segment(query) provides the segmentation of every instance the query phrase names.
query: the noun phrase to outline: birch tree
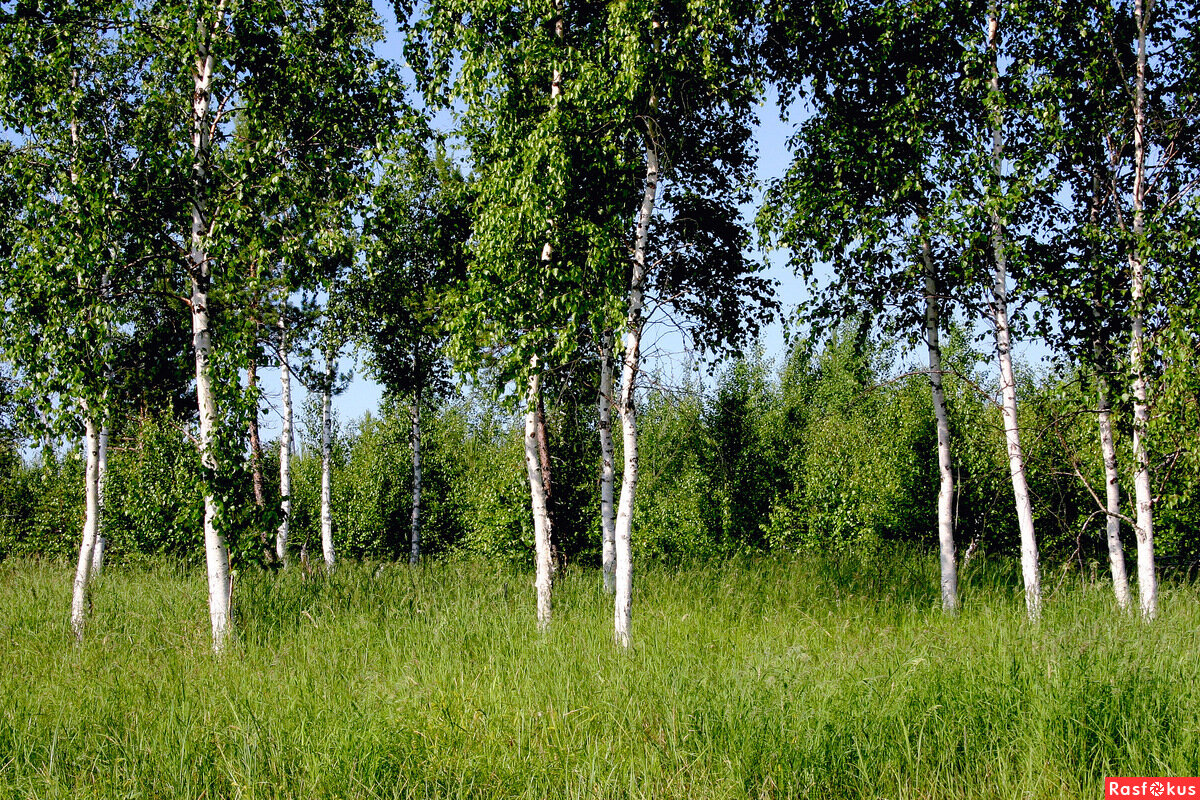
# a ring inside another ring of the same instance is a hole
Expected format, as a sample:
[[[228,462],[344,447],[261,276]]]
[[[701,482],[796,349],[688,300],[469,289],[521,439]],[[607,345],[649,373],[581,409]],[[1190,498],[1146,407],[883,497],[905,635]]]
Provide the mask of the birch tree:
[[[750,240],[737,205],[748,202],[754,162],[750,137],[758,91],[754,78],[749,21],[758,13],[753,6],[737,4],[702,8],[669,1],[609,5],[607,58],[612,60],[625,85],[619,110],[624,120],[620,138],[629,164],[641,162],[640,192],[627,191],[632,214],[626,284],[621,290],[620,394],[614,399],[621,420],[623,465],[613,536],[615,640],[624,647],[630,643],[632,611],[632,532],[638,474],[637,385],[643,357],[642,344],[645,327],[657,318],[677,324],[693,346],[702,351],[736,351],[773,309],[772,284],[757,274],[758,265],[744,255]],[[614,393],[606,387],[607,352],[601,351],[601,403]],[[601,406],[602,463],[612,460]]]
[[[222,517],[223,496],[232,478],[228,465],[240,455],[245,417],[256,405],[242,395],[236,376],[248,356],[238,311],[250,297],[271,295],[262,282],[274,273],[247,270],[249,262],[265,263],[281,256],[277,247],[283,236],[249,249],[248,230],[283,226],[287,215],[303,218],[308,207],[322,205],[298,199],[331,195],[341,200],[344,177],[370,172],[365,154],[377,145],[381,126],[397,120],[399,84],[394,69],[374,58],[369,48],[383,33],[369,3],[287,3],[244,6],[219,1],[200,7],[157,5],[145,8],[141,29],[156,74],[163,76],[156,109],[186,102],[190,123],[172,142],[169,126],[159,156],[165,166],[185,161],[189,166],[186,195],[178,198],[190,224],[180,242],[188,256],[182,261],[192,290],[186,302],[191,314],[201,462],[207,481],[204,528],[214,650],[222,650],[229,634],[229,520]],[[187,90],[179,66],[187,52]]]
[[[276,534],[275,549],[277,561],[286,566],[288,562],[288,546],[292,505],[291,462],[293,451],[293,407],[291,387],[291,374],[287,304],[286,299],[281,306],[278,323],[279,332],[278,363],[280,374],[281,406],[281,430],[279,440],[281,519]]]
[[[885,2],[843,11],[840,6],[819,6],[811,16],[797,16],[787,3],[775,7],[765,55],[785,103],[800,96],[816,113],[799,125],[791,141],[795,156],[786,174],[771,187],[759,219],[761,229],[791,250],[793,264],[818,292],[805,314],[820,327],[868,314],[884,325],[885,332],[911,339],[923,334],[927,349],[932,403],[937,431],[939,480],[937,526],[943,611],[953,613],[958,607],[953,515],[952,445],[944,395],[940,335],[953,311],[949,299],[960,292],[966,281],[954,228],[946,225],[951,197],[946,184],[961,160],[969,138],[970,120],[953,79],[972,35],[970,9],[961,3]],[[825,258],[833,263],[834,275],[828,284],[817,283],[815,265]]]
[[[537,618],[539,628],[548,624],[551,611],[551,534],[543,470],[538,448],[537,410],[544,374],[569,362],[581,339],[580,331],[599,315],[592,312],[609,297],[589,290],[617,263],[625,199],[610,191],[607,178],[628,174],[613,139],[602,135],[610,121],[611,79],[595,57],[603,17],[597,6],[534,2],[499,8],[464,0],[429,3],[410,43],[410,57],[431,102],[457,101],[464,107],[458,126],[475,168],[472,246],[467,277],[450,298],[455,312],[449,353],[467,371],[484,370],[495,376],[497,387],[520,386],[526,408],[525,456],[535,537]]]
[[[1186,4],[1096,1],[1047,11],[1039,31],[1039,56],[1059,114],[1044,121],[1039,131],[1055,160],[1057,178],[1072,200],[1054,220],[1069,233],[1052,267],[1036,275],[1049,301],[1067,323],[1057,344],[1085,355],[1096,353],[1102,448],[1115,469],[1106,471],[1106,508],[1115,591],[1122,606],[1117,533],[1120,521],[1129,522],[1137,538],[1139,605],[1142,617],[1150,620],[1157,614],[1157,578],[1154,566],[1153,402],[1155,381],[1173,357],[1155,341],[1157,332],[1171,325],[1177,309],[1191,304],[1173,296],[1184,282],[1178,281],[1179,254],[1188,248],[1195,216],[1195,188],[1200,177],[1197,154],[1197,114],[1194,91],[1200,60],[1194,46],[1195,21]],[[1121,516],[1115,466],[1119,453],[1111,441],[1108,388],[1110,381],[1132,400],[1134,511],[1132,517]]]
[[[129,24],[126,7],[115,3],[84,11],[68,4],[0,11],[0,121],[17,140],[3,152],[5,193],[13,197],[16,215],[5,224],[12,245],[0,260],[3,343],[7,357],[23,372],[22,386],[48,432],[85,432],[85,516],[73,589],[71,624],[77,638],[83,638],[90,579],[98,565],[102,507],[104,444],[115,401],[109,385],[120,325],[132,325],[131,305],[121,300],[137,282],[134,237],[146,230],[135,223],[133,187],[139,178],[136,156],[144,142],[129,136],[141,117],[140,68],[118,37]]]
[[[1041,595],[1039,557],[1033,518],[1033,511],[1020,437],[1020,427],[1017,411],[1016,382],[1012,359],[1012,337],[1009,314],[1009,275],[1008,260],[1011,247],[1008,237],[1008,226],[1003,209],[1012,203],[1011,187],[1006,186],[1006,163],[1004,117],[1007,98],[1001,87],[1000,64],[1000,10],[997,3],[991,2],[988,7],[986,22],[985,56],[987,125],[991,132],[990,178],[983,193],[988,218],[990,250],[994,267],[990,311],[1000,376],[1001,406],[1007,453],[1020,535],[1020,557],[1028,619],[1035,621],[1041,617]]]
[[[369,348],[369,368],[390,394],[407,399],[410,413],[411,485],[412,501],[409,535],[409,562],[415,566],[422,555],[422,410],[450,391],[449,364],[445,354],[447,325],[444,296],[454,283],[466,276],[467,239],[470,229],[467,184],[439,150],[431,157],[419,141],[395,151],[375,189],[374,199],[364,223],[367,257],[365,280],[354,289],[357,324],[356,336]]]

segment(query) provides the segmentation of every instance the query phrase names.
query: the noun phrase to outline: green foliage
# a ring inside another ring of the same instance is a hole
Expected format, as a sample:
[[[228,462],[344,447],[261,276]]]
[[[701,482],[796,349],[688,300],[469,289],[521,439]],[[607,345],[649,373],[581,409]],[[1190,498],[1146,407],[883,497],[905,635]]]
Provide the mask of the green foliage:
[[[714,504],[711,481],[705,469],[708,460],[703,400],[698,386],[690,386],[679,392],[653,392],[639,412],[639,478],[632,546],[637,564],[646,558],[672,563],[704,560],[720,554],[723,548],[718,507]]]
[[[526,518],[521,435],[512,418],[490,405],[473,413],[463,404],[426,408],[423,413],[422,553],[431,557],[453,550],[465,550],[504,561],[523,562],[532,550],[532,526]],[[332,479],[334,544],[336,551],[352,558],[398,558],[408,553],[412,502],[410,420],[405,404],[388,402],[379,418],[368,416],[348,427],[335,426]],[[292,537],[293,547],[320,550],[320,457],[311,426],[294,469]]]
[[[31,464],[24,463],[18,453],[12,450],[0,451],[0,559],[16,555],[35,555],[55,559],[68,558],[77,550],[83,522],[83,466],[79,449],[73,448],[60,454],[43,453],[39,461]]]
[[[94,595],[93,638],[73,647],[65,615],[71,576],[59,566],[23,560],[0,563],[0,621],[8,667],[0,675],[0,794],[22,797],[110,798],[138,794],[179,798],[610,798],[629,799],[925,797],[983,800],[1100,797],[1105,776],[1200,773],[1200,669],[1193,654],[1200,602],[1195,585],[1164,582],[1161,617],[1151,626],[1112,614],[1110,589],[1073,575],[1050,597],[1040,625],[1026,623],[1016,570],[979,560],[962,572],[963,612],[950,619],[933,606],[938,571],[933,557],[900,547],[870,561],[834,556],[723,561],[687,569],[648,566],[638,571],[634,647],[626,652],[611,645],[611,603],[591,573],[568,570],[556,583],[556,624],[544,634],[533,631],[528,573],[484,560],[457,560],[422,568],[344,562],[333,575],[306,577],[302,570],[239,573],[235,588],[238,636],[223,659],[209,653],[202,574],[164,562],[107,571]]]
[[[861,339],[849,335],[834,337],[813,364],[788,365],[790,405],[784,413],[795,421],[787,464],[791,486],[771,515],[766,537],[774,546],[802,547],[822,552],[872,552],[887,538],[926,541],[934,528],[932,513],[936,499],[933,415],[926,379],[916,375],[886,382],[890,353],[871,350]],[[793,350],[792,360],[810,358],[808,348],[802,345]]]
[[[203,558],[203,485],[200,477],[196,446],[171,416],[153,416],[135,420],[110,442],[109,471],[105,492],[106,496],[104,534],[109,541],[106,557],[131,558],[146,555],[167,555],[197,563]]]

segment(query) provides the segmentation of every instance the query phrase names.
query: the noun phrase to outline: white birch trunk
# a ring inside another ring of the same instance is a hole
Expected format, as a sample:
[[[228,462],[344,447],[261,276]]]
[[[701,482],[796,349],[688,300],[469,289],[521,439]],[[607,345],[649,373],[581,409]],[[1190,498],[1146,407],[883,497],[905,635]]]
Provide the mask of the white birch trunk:
[[[950,432],[945,401],[939,332],[940,322],[940,292],[928,240],[923,238],[922,249],[925,272],[926,332],[932,400],[936,423],[939,476],[938,509],[938,534],[941,594],[943,610],[950,615],[958,610],[957,571],[955,548],[953,511],[954,481],[950,445]]]
[[[1145,365],[1145,261],[1141,249],[1144,232],[1146,130],[1145,91],[1149,13],[1143,0],[1135,0],[1134,13],[1138,39],[1138,51],[1133,105],[1134,119],[1134,154],[1132,198],[1133,212],[1132,229],[1134,241],[1128,255],[1131,277],[1131,361],[1133,404],[1133,444],[1135,463],[1134,483],[1136,508],[1139,595],[1141,615],[1146,621],[1157,617],[1157,600],[1158,590],[1154,559],[1152,494],[1146,438],[1149,419],[1148,388]]]
[[[613,393],[613,333],[605,330],[601,339],[601,371],[598,397],[599,431],[601,462],[600,491],[601,498],[602,566],[604,590],[610,594],[615,594],[616,557],[614,499],[614,454],[611,412]]]
[[[89,603],[88,592],[91,570],[99,523],[99,493],[98,489],[99,461],[99,434],[93,416],[89,413],[85,421],[85,442],[86,456],[85,479],[85,518],[76,574],[74,579],[71,612],[71,627],[77,639],[82,641]]]
[[[321,506],[320,510],[322,551],[326,570],[332,570],[335,565],[335,556],[332,529],[332,491],[331,482],[332,460],[332,395],[334,376],[334,347],[328,346],[326,350],[324,380],[322,386],[322,426],[321,445],[322,449],[321,486]]]
[[[226,5],[222,0],[210,28],[202,13],[197,24],[197,48],[195,58],[192,118],[192,147],[191,245],[188,264],[191,281],[191,314],[196,373],[200,450],[202,467],[210,478],[216,473],[215,432],[217,408],[209,361],[212,347],[212,334],[208,306],[208,296],[211,273],[206,241],[208,226],[205,197],[210,147],[209,131],[211,104],[211,87],[214,65],[211,43],[213,32],[221,26]],[[204,529],[210,616],[214,651],[223,652],[228,635],[231,590],[228,553],[217,523],[219,509],[210,488],[206,491]]]
[[[410,440],[412,452],[412,495],[410,564],[415,566],[419,562],[421,554],[422,490],[422,472],[420,391],[415,391],[411,411],[411,427]]]
[[[632,570],[631,537],[639,463],[637,416],[635,402],[635,387],[640,365],[640,347],[644,318],[644,294],[647,273],[646,254],[657,195],[659,168],[655,128],[650,120],[646,138],[646,173],[643,199],[639,210],[628,299],[619,409],[622,424],[623,444],[623,473],[615,529],[615,549],[616,563],[614,617],[614,638],[618,645],[628,648],[631,638],[632,610]],[[652,98],[651,111],[655,104]]]
[[[1107,384],[1105,379],[1101,374],[1097,379],[1098,402],[1099,406],[1097,413],[1106,486],[1106,534],[1114,592],[1119,608],[1123,611],[1130,611],[1131,599],[1124,554],[1120,534],[1120,499],[1119,476],[1116,460],[1116,452],[1113,434]]]
[[[546,485],[542,469],[542,462],[538,436],[538,411],[541,399],[541,386],[538,356],[530,358],[531,371],[528,384],[524,447],[535,539],[535,583],[537,628],[544,631],[550,623],[552,612],[552,587],[554,570],[552,548],[552,525],[548,507]],[[561,98],[563,75],[560,66],[556,63],[552,70],[550,101],[552,106]],[[565,21],[562,15],[562,0],[555,0],[555,36],[559,45],[563,43],[565,31]],[[548,270],[554,255],[554,244],[547,238],[540,257],[541,265]],[[550,218],[548,228],[553,229],[555,222]]]
[[[537,405],[540,394],[540,376],[537,371],[537,358],[532,359],[532,373],[529,379],[528,390],[524,448],[527,471],[530,487],[535,540],[535,582],[537,623],[539,630],[547,628],[551,618],[552,560],[550,543],[551,537],[551,525],[547,506],[537,439]]]
[[[279,364],[281,385],[282,421],[279,444],[280,450],[280,483],[282,519],[276,534],[276,556],[280,563],[287,565],[287,548],[290,530],[290,517],[292,505],[291,494],[291,471],[293,411],[292,404],[290,367],[285,314],[281,313],[279,321],[280,336]]]
[[[991,244],[995,261],[992,310],[997,352],[1001,376],[1002,412],[1010,471],[1021,541],[1021,562],[1028,619],[1035,621],[1041,617],[1041,601],[1039,557],[1034,529],[1032,509],[1020,439],[1015,381],[1011,355],[1011,337],[1007,312],[1007,257],[1003,221],[995,208],[991,210]],[[991,111],[993,139],[992,155],[994,175],[999,189],[1002,170],[1003,137],[998,62],[998,11],[994,3],[989,10],[988,49],[991,55],[991,74],[989,86],[992,101],[996,104]]]
[[[91,573],[92,579],[100,575],[103,567],[107,540],[105,534],[105,494],[108,468],[107,457],[110,432],[109,424],[106,422],[100,427],[97,469],[97,517],[96,540],[92,558]]]

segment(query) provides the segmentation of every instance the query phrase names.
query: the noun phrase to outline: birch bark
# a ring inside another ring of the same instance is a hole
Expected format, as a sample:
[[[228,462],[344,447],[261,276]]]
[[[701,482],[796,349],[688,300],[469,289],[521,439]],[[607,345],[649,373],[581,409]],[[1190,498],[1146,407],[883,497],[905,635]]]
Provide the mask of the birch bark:
[[[922,251],[925,274],[926,334],[929,363],[929,377],[936,424],[939,474],[938,511],[938,534],[941,593],[943,610],[952,615],[958,610],[957,572],[955,549],[953,513],[954,480],[950,447],[950,432],[945,401],[939,332],[940,324],[940,293],[928,238],[922,238]]]
[[[536,616],[538,629],[543,630],[549,625],[552,611],[551,601],[553,574],[553,558],[551,550],[552,528],[548,509],[547,494],[538,442],[538,410],[541,404],[541,382],[538,356],[530,358],[531,373],[528,382],[524,448],[527,472],[530,488],[535,540],[535,572]],[[553,107],[562,96],[563,74],[560,65],[554,64],[550,92],[550,102]],[[560,47],[564,41],[565,25],[561,0],[556,0],[554,27],[555,37]],[[549,269],[554,257],[554,245],[548,239],[543,246],[540,261],[543,268]],[[551,219],[547,227],[553,228],[555,220]]]
[[[410,538],[410,564],[414,566],[418,564],[421,555],[422,483],[421,425],[420,391],[418,387],[414,392],[411,410],[411,425],[410,440],[412,452],[412,504]]]
[[[1007,255],[1003,221],[994,205],[990,212],[991,224],[991,244],[995,261],[992,310],[997,352],[1001,375],[1002,411],[1009,465],[1020,532],[1022,570],[1028,618],[1035,621],[1041,617],[1040,571],[1031,504],[1020,437],[1014,374],[1011,356],[1011,338],[1007,308]],[[1001,102],[998,61],[998,40],[999,12],[994,3],[989,9],[987,48],[991,56],[989,89],[992,101],[991,118],[993,139],[992,164],[998,187],[1002,175],[1003,141]]]
[[[290,530],[291,494],[292,417],[292,403],[290,369],[286,322],[286,313],[281,313],[279,321],[280,335],[279,362],[281,389],[282,421],[279,443],[280,451],[280,483],[282,519],[276,534],[276,557],[281,564],[287,565],[287,547]]]
[[[601,371],[598,395],[599,432],[601,459],[600,491],[601,497],[602,566],[604,589],[609,594],[615,594],[616,559],[614,501],[614,452],[612,434],[611,406],[613,395],[613,352],[614,338],[611,330],[606,330],[601,337]]]
[[[1134,124],[1134,154],[1132,200],[1133,211],[1132,226],[1133,242],[1128,252],[1131,281],[1131,362],[1133,405],[1133,445],[1135,464],[1134,482],[1137,526],[1138,578],[1141,616],[1150,621],[1157,616],[1158,590],[1154,559],[1154,530],[1149,458],[1146,442],[1149,419],[1148,386],[1145,364],[1145,262],[1141,248],[1145,225],[1144,214],[1146,186],[1145,172],[1146,150],[1145,138],[1146,124],[1145,98],[1149,13],[1144,0],[1134,0],[1134,15],[1137,28],[1137,61],[1133,102]]]
[[[217,407],[210,366],[212,334],[208,305],[211,271],[206,242],[208,223],[205,195],[211,146],[210,138],[211,88],[214,69],[214,56],[211,49],[213,34],[222,25],[225,14],[225,0],[217,5],[215,18],[210,27],[201,13],[197,23],[197,47],[195,56],[192,122],[191,243],[188,260],[191,285],[190,299],[199,417],[199,436],[202,468],[211,477],[218,471],[215,447],[215,427],[217,423]],[[230,600],[229,558],[223,536],[218,527],[219,509],[210,485],[205,494],[204,532],[210,616],[214,651],[223,652],[229,632]]]
[[[1106,535],[1114,591],[1119,608],[1123,611],[1130,611],[1131,599],[1124,553],[1120,536],[1120,491],[1107,382],[1101,374],[1097,379],[1098,409],[1097,414],[1106,487]]]
[[[622,424],[623,446],[623,475],[615,527],[615,556],[616,563],[614,617],[614,638],[621,647],[629,647],[632,621],[632,575],[631,534],[639,464],[637,419],[635,403],[635,387],[640,364],[640,346],[644,320],[644,294],[647,274],[646,255],[650,229],[656,201],[659,177],[659,160],[655,129],[651,118],[645,138],[646,173],[643,198],[639,211],[629,289],[619,408]],[[651,112],[656,104],[652,97]]]
[[[322,451],[321,474],[321,505],[320,510],[322,551],[326,569],[331,571],[335,565],[335,556],[332,532],[332,488],[331,483],[332,461],[332,397],[334,377],[334,348],[327,345],[325,353],[325,369],[322,384],[322,422],[321,445]]]
[[[107,459],[110,431],[109,425],[106,421],[100,426],[97,471],[97,518],[96,541],[92,557],[91,578],[99,576],[102,570],[107,542],[105,535],[105,496],[108,468]]]
[[[536,414],[537,400],[540,394],[540,376],[537,371],[537,357],[532,360],[533,372],[529,379],[524,448],[527,471],[530,487],[535,539],[535,580],[537,624],[539,629],[546,629],[551,619],[552,558],[550,548],[550,521],[546,505],[546,495],[542,477],[541,462],[538,451]]]
[[[99,494],[98,487],[99,465],[99,433],[93,416],[89,412],[85,420],[85,443],[86,455],[85,478],[85,515],[81,544],[73,588],[71,611],[71,626],[77,640],[82,640],[89,604],[88,591],[94,551],[99,525]]]
[[[544,404],[544,398],[539,391],[536,410],[536,428],[539,460],[541,468],[543,487],[549,524],[550,535],[549,544],[552,574],[558,571],[561,556],[553,535],[554,528],[553,497],[554,497],[552,471],[545,411]]]

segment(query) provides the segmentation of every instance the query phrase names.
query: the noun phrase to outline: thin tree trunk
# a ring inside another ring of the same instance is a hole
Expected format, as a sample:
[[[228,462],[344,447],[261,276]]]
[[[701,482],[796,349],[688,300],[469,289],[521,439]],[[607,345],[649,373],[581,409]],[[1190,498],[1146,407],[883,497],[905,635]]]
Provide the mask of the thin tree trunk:
[[[535,539],[535,579],[537,624],[539,629],[546,629],[551,618],[552,563],[550,544],[551,538],[551,522],[547,511],[546,496],[537,442],[536,410],[541,389],[536,357],[531,363],[532,371],[529,379],[524,443],[526,467],[530,486]]]
[[[88,592],[91,570],[99,523],[99,493],[98,489],[99,461],[99,435],[93,415],[89,413],[85,420],[85,440],[86,456],[85,479],[85,518],[76,574],[74,580],[71,613],[71,627],[77,639],[82,641],[89,604]]]
[[[97,515],[96,540],[92,558],[91,575],[92,579],[99,576],[102,570],[107,542],[105,535],[105,494],[108,469],[107,458],[110,433],[109,425],[106,421],[101,426],[99,434],[99,443],[97,469]]]
[[[613,332],[606,329],[601,338],[601,372],[598,396],[599,432],[601,459],[600,491],[601,497],[602,557],[603,580],[605,591],[610,594],[615,593],[616,558],[615,551],[614,478],[614,453],[612,433],[611,407],[613,395]]]
[[[281,387],[282,423],[279,443],[280,451],[280,484],[282,520],[276,533],[276,557],[281,564],[287,565],[287,548],[290,530],[291,494],[292,418],[292,402],[290,369],[286,322],[286,313],[281,313],[279,321],[280,335],[279,362]]]
[[[320,511],[322,551],[327,570],[332,570],[335,565],[335,556],[332,532],[332,496],[331,483],[332,461],[332,396],[334,376],[334,348],[327,345],[325,356],[325,370],[322,385],[322,426],[321,445],[322,449],[321,486],[321,507]]]
[[[95,562],[98,548],[102,548],[101,537],[101,521],[100,466],[102,446],[95,427],[95,416],[84,401],[84,409],[88,417],[85,421],[85,446],[87,450],[85,473],[85,519],[82,542],[73,593],[71,621],[77,638],[82,639],[88,599],[87,593],[91,577],[99,570]],[[73,110],[69,128],[71,143],[71,152],[69,161],[70,179],[74,191],[79,179],[78,167],[79,135],[78,121]],[[82,216],[82,207],[77,197],[72,196],[72,207],[77,222]],[[71,76],[72,95],[78,87],[78,69],[72,69]],[[101,275],[101,294],[107,289],[107,271]],[[85,290],[81,274],[77,279],[80,290]]]
[[[552,611],[551,601],[553,576],[552,523],[548,510],[547,489],[538,442],[538,411],[541,405],[541,384],[539,360],[536,355],[530,358],[530,376],[528,381],[524,447],[527,472],[529,482],[535,541],[535,572],[536,616],[538,629],[543,630],[549,625]],[[550,90],[550,103],[552,108],[562,96],[563,73],[559,65],[553,66]],[[565,23],[562,12],[562,0],[555,0],[555,37],[559,46],[564,43]],[[540,259],[542,267],[548,270],[554,257],[554,243],[548,238],[543,247]],[[553,229],[556,221],[549,219],[548,228]]]
[[[1134,13],[1138,39],[1138,50],[1133,109],[1134,115],[1134,162],[1132,195],[1133,213],[1132,227],[1133,241],[1128,254],[1131,277],[1131,358],[1133,409],[1133,444],[1135,463],[1134,483],[1136,508],[1139,594],[1142,618],[1150,621],[1156,617],[1158,588],[1154,560],[1154,530],[1149,458],[1146,442],[1149,419],[1148,386],[1145,365],[1145,262],[1142,251],[1142,239],[1144,235],[1145,167],[1146,152],[1145,137],[1146,122],[1145,91],[1149,15],[1144,0],[1135,0]]]
[[[254,399],[255,406],[248,423],[252,488],[256,506],[260,512],[264,511],[266,506],[264,479],[262,464],[263,458],[258,415],[258,391],[257,358],[252,356],[249,361],[247,372],[247,384],[249,393]],[[274,554],[269,531],[263,528],[259,534],[264,560],[269,562]]]
[[[950,445],[950,433],[944,393],[940,341],[940,292],[928,239],[922,237],[922,251],[925,274],[926,331],[929,365],[929,377],[937,431],[939,478],[938,507],[938,535],[942,606],[946,613],[953,614],[958,610],[957,575],[953,517],[954,481]]]
[[[1120,491],[1107,382],[1102,374],[1097,374],[1098,420],[1106,486],[1106,533],[1114,591],[1119,608],[1127,612],[1131,606],[1131,599],[1124,554],[1120,534]],[[1095,350],[1099,353],[1100,345],[1096,341]]]
[[[551,556],[551,570],[556,573],[562,565],[562,554],[553,535],[555,528],[554,497],[551,462],[543,394],[539,393],[537,406],[536,427],[539,459],[540,463],[548,517],[550,521],[550,529],[552,533],[549,544]]]
[[[1011,357],[1011,338],[1007,308],[1007,255],[1003,222],[998,211],[994,208],[990,211],[991,225],[991,242],[995,263],[992,310],[997,352],[1001,375],[1002,407],[1007,450],[1021,540],[1021,561],[1028,618],[1035,621],[1041,616],[1040,573],[1032,510],[1020,437],[1014,372]],[[994,105],[991,111],[993,141],[992,154],[993,170],[998,190],[1002,174],[1003,138],[998,61],[998,10],[994,4],[989,8],[988,47],[991,57],[990,95]]]
[[[1105,374],[1109,361],[1101,334],[1101,320],[1097,308],[1107,289],[1098,278],[1093,293],[1098,303],[1093,310],[1095,333],[1092,341],[1093,361],[1097,374],[1097,415],[1106,488],[1106,535],[1114,593],[1119,608],[1127,613],[1131,607],[1131,598],[1124,552],[1120,536],[1120,490],[1108,384]],[[1095,169],[1092,174],[1092,199],[1089,205],[1089,224],[1094,227],[1099,225],[1101,208],[1108,199],[1102,188],[1099,170]]]
[[[421,557],[422,487],[421,419],[421,395],[418,388],[414,393],[411,410],[411,427],[410,440],[412,452],[412,496],[410,565],[417,565]]]
[[[639,463],[637,418],[635,403],[635,387],[640,364],[640,347],[644,318],[644,294],[647,273],[646,254],[657,194],[659,171],[656,131],[651,117],[645,139],[646,173],[643,198],[639,211],[629,291],[619,410],[622,424],[623,444],[623,473],[615,529],[616,571],[615,579],[614,638],[621,647],[629,647],[632,617],[632,570],[631,537]],[[655,110],[656,103],[652,97],[651,112]]]
[[[202,467],[209,478],[204,500],[205,508],[204,531],[210,616],[214,651],[222,652],[228,636],[231,591],[228,552],[217,522],[219,507],[213,494],[211,481],[218,468],[215,450],[215,427],[217,423],[217,407],[210,366],[212,332],[208,306],[211,272],[206,242],[208,227],[205,194],[210,153],[209,127],[214,58],[210,48],[213,32],[221,26],[225,11],[225,1],[221,0],[210,28],[201,14],[197,24],[197,47],[195,59],[192,128],[191,243],[188,266],[191,280],[191,296],[190,300],[199,416],[199,439]]]

